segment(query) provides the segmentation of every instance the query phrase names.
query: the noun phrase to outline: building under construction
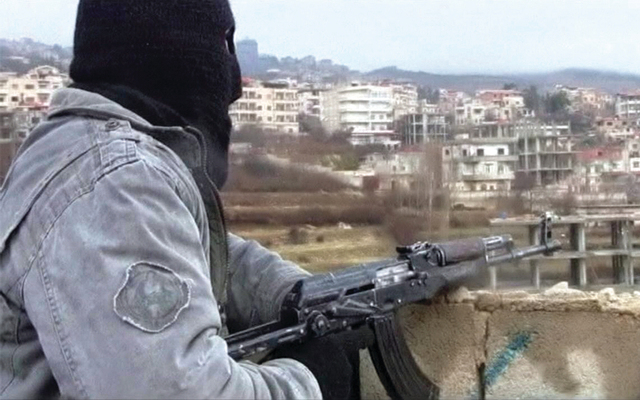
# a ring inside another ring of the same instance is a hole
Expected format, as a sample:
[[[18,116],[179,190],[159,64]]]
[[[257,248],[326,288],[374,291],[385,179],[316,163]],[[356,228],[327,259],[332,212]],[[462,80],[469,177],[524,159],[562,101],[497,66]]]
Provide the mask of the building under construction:
[[[518,138],[518,151],[519,157],[518,172],[530,177],[536,186],[559,185],[572,175],[575,162],[576,152],[573,151],[571,129],[569,124],[559,125],[546,125],[536,121],[523,121],[515,125],[515,131]]]

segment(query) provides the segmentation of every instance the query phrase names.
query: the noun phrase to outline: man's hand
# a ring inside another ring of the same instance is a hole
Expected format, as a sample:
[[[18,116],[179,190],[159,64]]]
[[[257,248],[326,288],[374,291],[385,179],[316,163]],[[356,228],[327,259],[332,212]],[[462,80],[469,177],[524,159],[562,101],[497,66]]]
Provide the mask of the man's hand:
[[[324,400],[360,400],[359,350],[367,347],[372,343],[373,335],[370,329],[363,328],[357,331],[350,331],[335,335],[331,335],[309,341],[303,344],[293,344],[279,348],[271,354],[270,359],[283,358],[289,358],[301,362],[312,372],[319,384]]]

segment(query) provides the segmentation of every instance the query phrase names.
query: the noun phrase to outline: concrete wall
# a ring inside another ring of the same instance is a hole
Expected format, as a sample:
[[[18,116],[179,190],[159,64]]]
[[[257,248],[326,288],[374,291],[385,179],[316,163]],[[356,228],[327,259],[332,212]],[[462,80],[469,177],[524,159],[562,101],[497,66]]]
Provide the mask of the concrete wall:
[[[583,292],[566,288],[566,284],[561,284],[541,294],[534,295],[522,292],[497,293],[460,291],[434,305],[407,307],[401,315],[409,345],[426,375],[441,388],[441,398],[472,399],[532,399],[537,398],[578,399],[635,399],[640,398],[640,292],[615,294],[611,288],[598,292]],[[367,354],[363,352],[363,399],[383,399],[388,397],[378,380]]]

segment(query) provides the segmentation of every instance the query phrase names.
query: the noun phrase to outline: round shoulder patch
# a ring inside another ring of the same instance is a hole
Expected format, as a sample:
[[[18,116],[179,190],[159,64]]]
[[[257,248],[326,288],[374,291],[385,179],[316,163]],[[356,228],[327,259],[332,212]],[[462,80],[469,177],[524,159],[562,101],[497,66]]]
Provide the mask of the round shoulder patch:
[[[114,297],[114,311],[126,322],[146,332],[155,333],[161,332],[176,321],[181,311],[190,305],[190,288],[187,282],[168,268],[147,263],[139,263],[131,266],[127,269],[125,281]]]

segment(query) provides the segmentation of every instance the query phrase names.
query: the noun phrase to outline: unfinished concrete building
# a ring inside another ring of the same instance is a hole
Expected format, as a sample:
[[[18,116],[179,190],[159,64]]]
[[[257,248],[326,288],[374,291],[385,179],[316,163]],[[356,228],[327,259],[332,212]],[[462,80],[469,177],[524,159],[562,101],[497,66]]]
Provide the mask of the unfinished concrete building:
[[[413,145],[431,142],[444,142],[450,134],[450,125],[446,120],[445,115],[426,113],[414,113],[403,116],[403,135],[404,143],[408,145]]]
[[[561,185],[572,175],[575,163],[576,152],[572,149],[572,136],[569,124],[557,125],[546,125],[536,121],[523,121],[514,126],[515,132],[518,138],[518,152],[519,156],[518,171],[532,178],[536,186]]]

